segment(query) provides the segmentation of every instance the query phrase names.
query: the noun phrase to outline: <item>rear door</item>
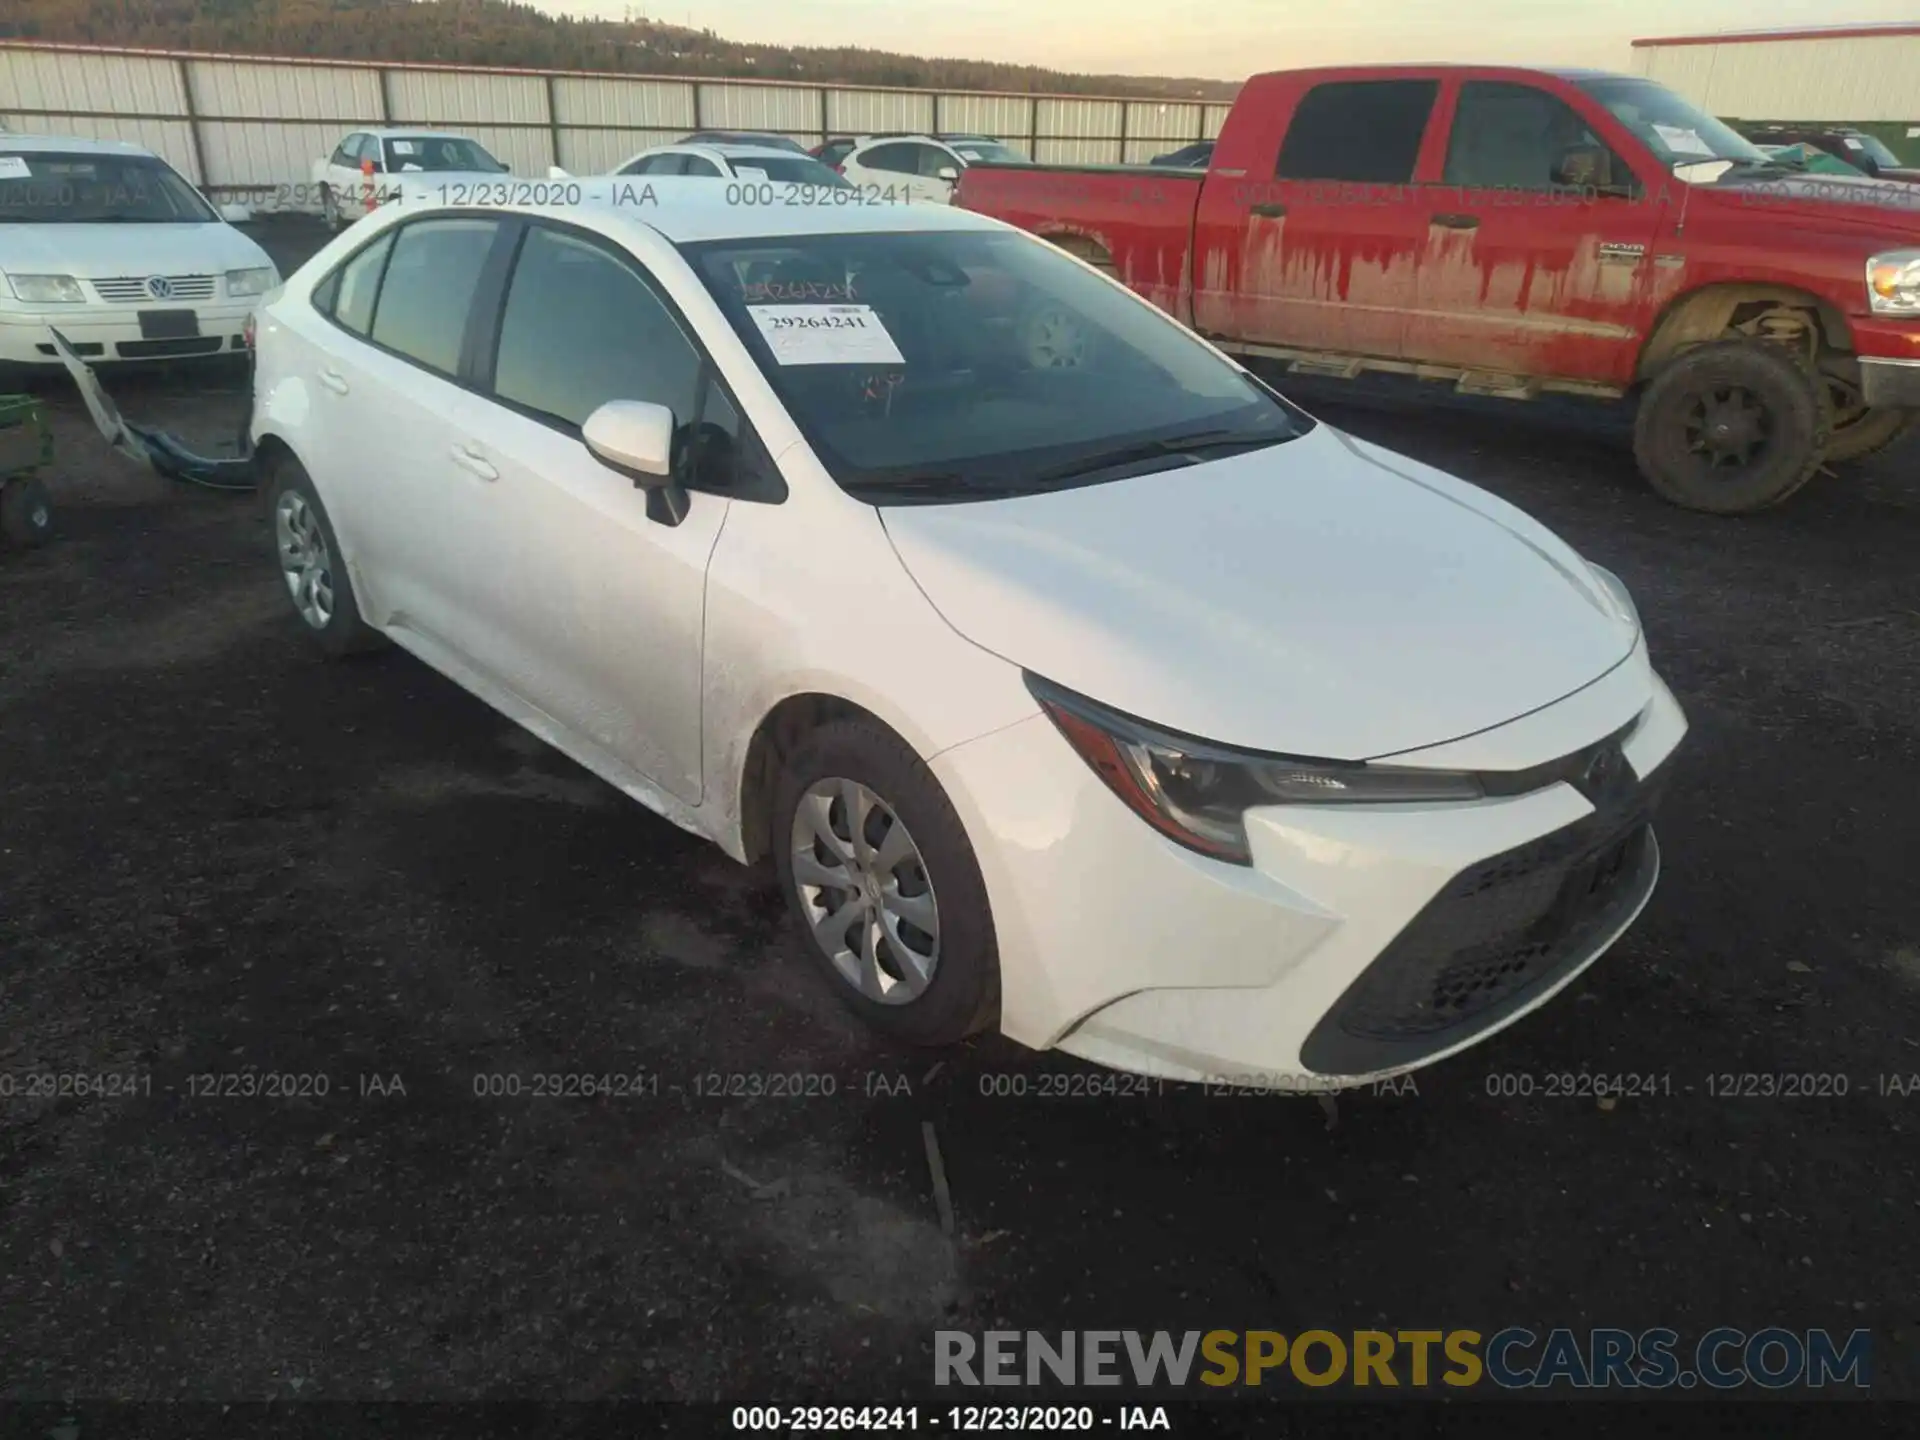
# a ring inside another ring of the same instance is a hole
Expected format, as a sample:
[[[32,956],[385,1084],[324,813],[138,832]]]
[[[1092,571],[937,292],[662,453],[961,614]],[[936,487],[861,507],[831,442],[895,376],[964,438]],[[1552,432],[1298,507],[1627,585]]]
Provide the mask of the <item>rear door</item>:
[[[1430,75],[1319,82],[1301,94],[1265,173],[1213,171],[1201,193],[1193,256],[1195,326],[1203,333],[1240,341],[1389,358],[1401,356],[1406,313],[1415,299],[1415,266],[1425,236],[1426,214],[1415,182],[1441,88]]]
[[[1427,228],[1420,258],[1418,292],[1406,338],[1407,358],[1512,377],[1562,377],[1621,383],[1631,377],[1643,328],[1650,318],[1660,209],[1620,154],[1602,138],[1600,122],[1538,85],[1518,79],[1469,79],[1452,87],[1440,183],[1424,187]]]

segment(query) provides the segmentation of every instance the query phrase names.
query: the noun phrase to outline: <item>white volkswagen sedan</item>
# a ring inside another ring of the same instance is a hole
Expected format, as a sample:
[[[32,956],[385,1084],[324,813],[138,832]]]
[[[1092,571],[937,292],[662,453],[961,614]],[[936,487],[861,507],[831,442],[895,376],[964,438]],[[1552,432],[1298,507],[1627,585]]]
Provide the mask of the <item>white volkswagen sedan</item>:
[[[0,365],[60,366],[48,327],[57,326],[81,358],[93,361],[146,360],[243,351],[246,317],[280,278],[264,249],[220,217],[192,184],[153,152],[128,142],[7,134],[0,137]]]
[[[1319,424],[1164,314],[1074,258],[988,218],[942,206],[730,207],[711,182],[658,180],[642,205],[601,189],[566,211],[390,205],[315,256],[262,311],[252,428],[272,499],[277,563],[298,622],[333,656],[392,640],[644,805],[748,863],[771,859],[801,947],[850,1006],[891,1036],[938,1045],[994,1025],[1018,1041],[1165,1078],[1340,1085],[1402,1072],[1460,1049],[1544,1003],[1615,942],[1650,898],[1660,859],[1648,818],[1687,722],[1654,668],[1626,590],[1527,516],[1458,479]]]

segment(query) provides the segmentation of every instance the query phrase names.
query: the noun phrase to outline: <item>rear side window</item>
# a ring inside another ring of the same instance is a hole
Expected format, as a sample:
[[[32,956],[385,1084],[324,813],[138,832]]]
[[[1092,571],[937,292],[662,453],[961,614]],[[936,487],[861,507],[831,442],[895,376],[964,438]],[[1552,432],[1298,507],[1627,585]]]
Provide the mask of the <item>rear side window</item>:
[[[666,404],[684,426],[693,419],[702,359],[661,299],[636,271],[600,245],[549,227],[535,227],[527,235],[511,279],[501,325],[493,389],[500,398],[577,428],[600,404],[615,398]]]
[[[391,231],[357,253],[340,267],[314,292],[314,304],[344,328],[364,338],[369,332],[383,268],[393,243],[393,236]]]
[[[1429,79],[1323,83],[1309,91],[1296,109],[1278,159],[1276,178],[1392,184],[1411,182],[1439,83]]]
[[[398,228],[370,334],[374,342],[449,376],[456,373],[471,302],[498,226],[494,220],[461,218],[422,220]]]

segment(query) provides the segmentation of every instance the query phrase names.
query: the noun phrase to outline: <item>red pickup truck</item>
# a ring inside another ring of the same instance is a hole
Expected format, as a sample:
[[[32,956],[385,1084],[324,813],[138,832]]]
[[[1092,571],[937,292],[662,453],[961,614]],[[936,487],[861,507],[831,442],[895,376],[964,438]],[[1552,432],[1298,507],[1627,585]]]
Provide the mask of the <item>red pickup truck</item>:
[[[1379,369],[1454,383],[1459,391],[1524,399],[1555,391],[1635,404],[1635,451],[1642,474],[1668,500],[1712,513],[1746,513],[1783,501],[1822,468],[1887,448],[1920,418],[1920,186],[1802,172],[1769,157],[1717,120],[1651,80],[1596,72],[1460,66],[1392,66],[1269,73],[1251,78],[1234,104],[1206,171],[979,163],[963,172],[955,202],[1042,235],[1127,285],[1244,362],[1341,377]]]

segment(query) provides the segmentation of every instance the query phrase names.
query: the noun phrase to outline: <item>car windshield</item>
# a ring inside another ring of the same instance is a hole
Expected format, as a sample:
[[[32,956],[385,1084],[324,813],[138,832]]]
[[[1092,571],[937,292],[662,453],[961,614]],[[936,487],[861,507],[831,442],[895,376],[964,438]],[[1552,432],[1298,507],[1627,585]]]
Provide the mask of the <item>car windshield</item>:
[[[734,156],[729,160],[737,178],[755,179],[753,172],[757,172],[770,181],[789,184],[842,188],[851,188],[851,183],[828,165],[810,156],[779,155],[775,156]]]
[[[1657,83],[1642,79],[1607,77],[1580,81],[1580,88],[1590,94],[1670,167],[1720,160],[1763,167],[1777,163],[1727,125]]]
[[[682,248],[826,466],[847,490],[875,503],[981,499],[1117,478],[1122,469],[1171,465],[1292,440],[1313,422],[1177,325],[1054,248],[1018,234],[950,232],[872,233],[714,241]]]
[[[164,162],[153,156],[35,150],[23,152],[0,149],[0,223],[217,223],[219,218],[195,188]]]
[[[985,142],[966,141],[952,143],[952,148],[969,162],[1018,162],[1022,157],[1008,146],[997,142]]]
[[[391,138],[386,143],[392,173],[428,172],[505,173],[507,168],[475,141],[463,137],[416,136]]]

